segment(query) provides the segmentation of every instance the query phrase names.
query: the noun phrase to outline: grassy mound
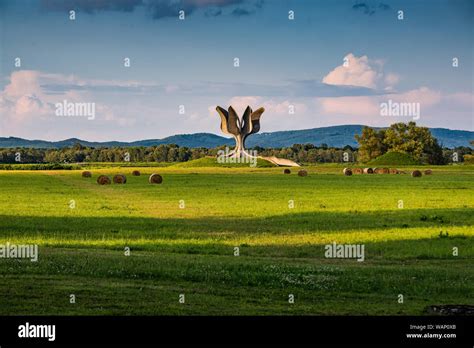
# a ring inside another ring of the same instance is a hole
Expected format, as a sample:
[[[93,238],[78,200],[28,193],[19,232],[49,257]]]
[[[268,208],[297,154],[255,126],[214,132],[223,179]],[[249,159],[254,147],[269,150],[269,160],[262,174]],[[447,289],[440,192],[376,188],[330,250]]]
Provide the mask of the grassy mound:
[[[195,160],[191,160],[186,162],[180,162],[172,166],[174,167],[187,168],[206,167],[226,167],[231,168],[248,167],[252,165],[252,163],[218,163],[216,157],[207,156],[207,157],[200,158]],[[265,160],[258,158],[256,167],[274,167],[275,165]]]
[[[407,154],[398,152],[389,152],[385,154],[384,154],[369,162],[369,164],[374,165],[415,165],[419,164],[414,158]]]

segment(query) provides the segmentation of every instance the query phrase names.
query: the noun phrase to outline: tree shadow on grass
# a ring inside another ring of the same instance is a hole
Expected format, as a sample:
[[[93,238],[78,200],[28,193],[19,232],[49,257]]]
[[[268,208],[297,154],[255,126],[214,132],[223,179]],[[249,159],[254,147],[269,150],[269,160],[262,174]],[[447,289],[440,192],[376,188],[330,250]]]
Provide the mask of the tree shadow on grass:
[[[201,234],[205,237],[224,235],[253,234],[265,233],[270,234],[281,234],[313,232],[345,232],[363,230],[369,231],[374,230],[413,228],[426,227],[436,229],[446,229],[452,226],[471,226],[474,222],[474,209],[408,209],[356,212],[330,212],[322,211],[307,213],[293,213],[263,217],[213,217],[179,218],[125,217],[73,217],[0,215],[0,236],[4,235],[18,236],[31,234],[45,236],[54,235],[66,238],[73,237],[101,238],[105,235],[110,236],[141,236],[145,237],[156,236],[164,238],[182,238],[189,234],[195,237]]]

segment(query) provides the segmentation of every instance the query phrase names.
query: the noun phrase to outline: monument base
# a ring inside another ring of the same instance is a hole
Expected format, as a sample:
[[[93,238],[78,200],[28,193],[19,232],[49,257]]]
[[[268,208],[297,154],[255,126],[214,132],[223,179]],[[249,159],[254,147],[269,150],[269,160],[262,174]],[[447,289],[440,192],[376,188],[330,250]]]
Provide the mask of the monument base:
[[[278,166],[286,166],[295,167],[299,167],[301,166],[297,163],[288,159],[278,158],[274,156],[268,157],[259,156],[259,158],[266,160]]]

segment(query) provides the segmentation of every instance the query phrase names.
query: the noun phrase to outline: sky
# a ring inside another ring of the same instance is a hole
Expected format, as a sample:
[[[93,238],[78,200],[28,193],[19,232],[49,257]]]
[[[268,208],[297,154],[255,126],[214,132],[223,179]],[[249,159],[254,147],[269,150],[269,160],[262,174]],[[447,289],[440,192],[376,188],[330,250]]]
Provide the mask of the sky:
[[[264,106],[266,110],[261,119],[261,132],[302,129],[349,124],[382,126],[414,120],[422,126],[467,130],[474,130],[474,59],[473,54],[474,2],[467,0],[331,0],[12,0],[0,0],[0,136],[32,139],[59,140],[73,137],[91,141],[126,141],[161,138],[176,134],[206,132],[220,134],[220,119],[214,108],[218,105],[226,108],[231,105],[241,114],[248,104],[254,109]],[[388,115],[381,112],[381,105],[419,105],[419,114]],[[94,117],[78,109],[68,114],[58,114],[59,105],[86,105],[93,106]],[[184,20],[178,17],[184,10]]]

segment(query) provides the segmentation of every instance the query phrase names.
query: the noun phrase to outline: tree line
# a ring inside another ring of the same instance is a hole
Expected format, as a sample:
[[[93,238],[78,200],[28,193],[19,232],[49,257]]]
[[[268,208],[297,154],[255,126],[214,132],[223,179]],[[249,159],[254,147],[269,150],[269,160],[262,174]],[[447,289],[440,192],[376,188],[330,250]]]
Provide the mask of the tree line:
[[[453,162],[462,162],[465,156],[472,160],[473,150],[469,147],[458,147],[454,149],[443,148],[431,134],[428,128],[416,126],[415,122],[394,124],[388,128],[378,130],[368,127],[364,127],[361,134],[354,136],[360,145],[357,149],[348,145],[342,148],[330,147],[324,143],[319,146],[311,144],[295,144],[289,147],[277,148],[265,148],[257,146],[250,150],[256,150],[259,156],[273,156],[290,159],[300,163],[318,163],[367,162],[390,151],[396,151],[408,154],[421,163],[432,164],[445,164]],[[224,150],[225,146],[213,148],[193,148],[183,147],[173,144],[167,144],[145,147],[87,147],[78,143],[73,146],[57,149],[15,148],[0,148],[0,163],[69,163],[102,162],[184,162],[208,156],[216,156],[219,150]]]
[[[183,147],[173,144],[164,144],[156,146],[142,147],[104,147],[98,148],[86,147],[78,143],[73,146],[56,149],[18,148],[0,148],[0,163],[73,163],[96,162],[184,162],[208,156],[217,156],[219,150],[225,150],[225,146],[210,148],[193,148]],[[330,163],[355,160],[357,151],[349,146],[342,148],[335,148],[324,145],[317,147],[311,144],[296,144],[290,147],[280,148],[269,148],[255,147],[250,150],[256,150],[259,156],[273,156],[291,159],[298,162],[307,163]]]

